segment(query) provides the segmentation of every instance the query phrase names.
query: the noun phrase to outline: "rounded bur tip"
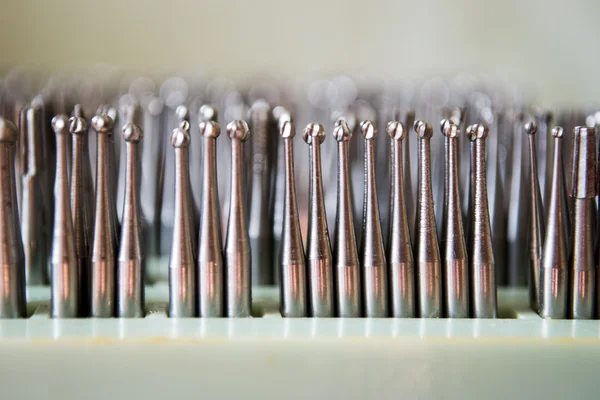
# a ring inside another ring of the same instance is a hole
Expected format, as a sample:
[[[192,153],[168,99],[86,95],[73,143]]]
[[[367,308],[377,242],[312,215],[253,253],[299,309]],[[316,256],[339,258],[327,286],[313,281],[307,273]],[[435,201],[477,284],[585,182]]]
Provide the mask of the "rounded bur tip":
[[[69,130],[71,134],[81,134],[87,131],[87,123],[85,119],[79,116],[74,116],[69,119]]]
[[[534,121],[530,121],[525,124],[524,129],[527,134],[532,135],[536,133],[537,131],[537,127]]]
[[[324,141],[326,136],[325,131],[322,125],[318,123],[309,123],[302,133],[302,137],[307,144],[312,144],[315,137],[318,139],[318,143],[320,144]]]
[[[360,127],[362,133],[365,140],[373,140],[377,135],[377,129],[375,123],[369,120],[364,120],[366,121],[361,122]]]
[[[403,140],[406,136],[406,131],[405,127],[401,122],[397,121],[390,121],[387,125],[386,130],[391,139],[396,140]]]
[[[140,127],[133,123],[129,122],[123,126],[122,131],[122,135],[124,140],[128,142],[134,143],[138,143],[143,137],[143,132]]]
[[[474,124],[469,126],[468,125],[466,132],[468,137],[470,141],[474,141],[478,139],[487,138],[489,129],[486,125],[482,124]]]
[[[346,141],[350,141],[352,137],[352,132],[348,126],[348,125],[346,121],[341,119],[336,122],[335,127],[333,133],[335,139],[339,142]]]
[[[217,114],[218,114],[217,110],[214,106],[207,104],[203,104],[200,108],[198,113],[200,122],[205,121],[216,121],[217,119]]]
[[[189,111],[188,107],[184,105],[179,105],[176,109],[175,113],[177,117],[178,121],[185,121],[189,120]]]
[[[199,125],[199,129],[201,133],[204,137],[217,138],[220,134],[221,133],[219,124],[216,122],[212,120],[208,120],[206,121],[202,121]]]
[[[174,129],[171,134],[170,139],[171,144],[175,148],[183,148],[187,147],[190,143],[190,137],[189,130],[182,126],[179,127]],[[183,125],[185,124],[180,124]]]
[[[433,135],[433,130],[431,126],[428,122],[422,120],[418,120],[414,122],[414,126],[413,127],[418,137],[424,139],[428,139],[432,137]]]
[[[458,136],[459,132],[458,126],[457,126],[455,122],[449,119],[443,119],[440,124],[441,130],[441,131],[444,135],[445,136],[449,138],[454,138]]]
[[[227,132],[230,139],[235,139],[239,140],[243,142],[249,139],[250,135],[250,130],[247,123],[243,120],[237,120],[230,122],[227,126]]]
[[[0,142],[16,142],[18,139],[18,133],[15,125],[11,121],[4,118],[0,117]]]
[[[61,135],[69,133],[69,129],[68,117],[65,115],[61,114],[54,116],[51,122],[51,125],[53,130],[57,135]]]
[[[552,136],[556,138],[562,138],[564,134],[564,130],[563,127],[559,126],[556,126],[552,128]]]
[[[113,126],[114,122],[112,118],[107,114],[101,114],[93,117],[91,122],[92,124],[92,128],[98,133],[111,133]]]

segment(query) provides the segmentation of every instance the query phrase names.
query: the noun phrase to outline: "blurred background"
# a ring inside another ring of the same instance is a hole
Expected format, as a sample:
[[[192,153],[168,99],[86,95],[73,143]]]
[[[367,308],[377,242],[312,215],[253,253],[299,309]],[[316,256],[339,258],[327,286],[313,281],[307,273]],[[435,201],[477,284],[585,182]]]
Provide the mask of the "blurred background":
[[[147,1],[124,0],[76,1],[5,0],[0,19],[0,63],[5,69],[18,63],[50,68],[85,68],[98,63],[112,64],[122,70],[167,75],[184,71],[199,71],[236,78],[257,74],[346,73],[384,80],[404,80],[467,71],[492,75],[516,84],[539,103],[546,106],[585,105],[596,102],[600,84],[597,72],[600,43],[597,18],[600,12],[600,2],[592,0],[571,2],[554,0],[500,1],[454,0],[383,0],[366,2],[357,0],[306,0],[298,2],[261,0]]]

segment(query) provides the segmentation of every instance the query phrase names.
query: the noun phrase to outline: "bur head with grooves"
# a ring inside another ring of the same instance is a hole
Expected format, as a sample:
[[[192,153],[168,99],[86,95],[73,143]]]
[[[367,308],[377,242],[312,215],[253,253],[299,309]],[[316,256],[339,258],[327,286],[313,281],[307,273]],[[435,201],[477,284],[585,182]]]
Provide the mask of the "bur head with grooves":
[[[133,143],[139,143],[143,136],[143,132],[140,127],[133,123],[129,122],[123,126],[122,130],[122,134],[123,138],[126,142]]]
[[[360,128],[362,133],[365,140],[374,140],[377,135],[377,130],[376,126],[374,122],[369,120],[365,120],[360,123]]]
[[[352,132],[349,127],[346,121],[347,120],[339,119],[336,123],[333,131],[333,135],[336,141],[341,142],[346,141],[350,141],[352,137]]]
[[[107,114],[104,113],[94,116],[91,121],[92,127],[96,133],[101,133],[111,135],[114,123],[114,120]]]
[[[71,134],[75,135],[79,135],[83,134],[87,132],[87,123],[85,119],[79,115],[75,115],[69,119],[69,130]]]
[[[227,129],[228,137],[232,140],[236,139],[244,142],[249,139],[250,135],[250,130],[248,124],[243,120],[234,120],[227,125]]]
[[[562,126],[554,126],[552,129],[552,136],[555,138],[562,138],[564,134],[564,130]]]
[[[415,132],[416,132],[419,139],[430,139],[433,135],[433,130],[431,126],[428,122],[421,120],[416,120],[414,123],[413,128]]]
[[[467,137],[468,137],[470,141],[475,141],[478,139],[482,139],[487,138],[489,131],[489,129],[487,125],[483,124],[472,124],[474,125],[469,125],[466,130]]]
[[[199,129],[202,136],[209,138],[215,138],[219,137],[220,133],[221,133],[219,124],[210,118],[209,120],[206,120],[199,123]]]
[[[170,136],[170,142],[174,148],[183,148],[188,147],[190,143],[189,122],[184,120],[180,123],[179,127],[175,128],[172,132]]]
[[[456,138],[459,134],[459,130],[458,126],[453,120],[449,119],[443,119],[440,123],[440,127],[441,131],[445,137],[452,138]]]
[[[323,143],[326,137],[325,131],[322,125],[318,123],[309,123],[303,131],[302,134],[303,139],[307,144],[312,145],[315,138],[317,138],[319,144]]]
[[[295,135],[296,133],[294,124],[290,121],[285,121],[282,125],[280,129],[280,135],[285,139],[292,139]]]
[[[388,134],[392,140],[403,140],[406,136],[406,129],[403,123],[402,123],[398,121],[390,121],[387,125],[386,130]]]
[[[0,116],[0,143],[15,143],[18,139],[18,133],[15,125],[11,121],[4,118]]]
[[[528,121],[524,126],[524,130],[526,134],[531,135],[535,135],[535,134],[537,131],[537,126],[535,122],[533,121]]]
[[[57,114],[59,115],[54,116],[51,122],[51,125],[53,130],[56,135],[65,135],[69,133],[69,125],[68,118],[66,115],[62,114]]]
[[[218,112],[216,108],[212,105],[208,104],[204,104],[199,108],[198,117],[200,123],[207,121],[217,121],[218,119]]]

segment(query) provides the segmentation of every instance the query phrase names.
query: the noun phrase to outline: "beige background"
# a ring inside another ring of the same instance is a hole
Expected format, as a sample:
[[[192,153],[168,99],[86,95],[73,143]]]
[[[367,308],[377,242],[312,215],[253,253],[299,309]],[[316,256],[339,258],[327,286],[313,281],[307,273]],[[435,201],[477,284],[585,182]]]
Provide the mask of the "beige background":
[[[381,1],[337,0],[271,1],[215,0],[196,1],[174,0],[163,1],[105,0],[97,1],[39,0],[4,1],[0,17],[0,64],[28,63],[54,68],[66,65],[84,67],[98,63],[110,63],[126,70],[173,72],[198,69],[235,77],[256,71],[298,73],[321,71],[368,73],[378,77],[411,78],[465,70],[495,74],[531,88],[541,102],[548,105],[585,104],[597,101],[600,90],[598,75],[600,56],[600,2],[593,0],[568,1],[550,0],[445,1],[419,0]]]

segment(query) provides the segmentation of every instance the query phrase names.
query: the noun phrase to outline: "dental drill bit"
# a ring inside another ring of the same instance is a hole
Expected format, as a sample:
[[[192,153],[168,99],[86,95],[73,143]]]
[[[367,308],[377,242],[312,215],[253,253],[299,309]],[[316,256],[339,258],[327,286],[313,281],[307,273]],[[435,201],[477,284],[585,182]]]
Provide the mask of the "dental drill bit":
[[[539,314],[544,318],[563,319],[567,318],[568,302],[568,254],[566,225],[567,211],[563,196],[565,190],[562,163],[562,139],[564,132],[562,127],[557,126],[552,129],[554,148],[554,155],[552,161],[550,179],[545,183],[550,187],[546,199],[547,208],[546,229],[543,246],[541,275],[540,276]]]
[[[323,188],[323,181],[321,167],[321,144],[327,138],[323,126],[317,123],[310,123],[305,129],[302,134],[304,140],[309,146],[309,196],[307,246],[306,257],[308,281],[308,315],[312,317],[335,317],[334,287],[333,283],[332,254],[328,229]]]
[[[139,143],[144,136],[140,127],[131,122],[127,122],[122,129],[122,135],[126,146],[124,193],[117,275],[117,317],[128,318],[136,318],[143,317],[145,310],[144,281],[142,239],[142,227],[141,223],[139,191],[140,185],[140,174]]]
[[[246,193],[245,184],[244,153],[244,142],[250,138],[250,131],[246,122],[242,120],[235,120],[227,125],[227,132],[231,142],[231,167],[229,212],[224,250],[226,289],[226,317],[249,317],[251,313],[252,258],[245,204]]]
[[[417,120],[413,126],[418,138],[418,185],[415,230],[415,244],[414,248],[417,267],[417,281],[418,315],[423,318],[438,318],[443,316],[442,301],[442,278],[441,261],[437,236],[431,175],[430,146],[430,140],[433,135],[433,128],[425,121]]]
[[[54,205],[54,222],[52,238],[51,265],[51,318],[73,318],[78,317],[79,295],[79,274],[69,197],[68,156],[69,126],[67,117],[63,115],[56,115],[52,121],[52,127],[56,136],[57,161],[54,194],[55,198]]]
[[[352,133],[345,120],[338,120],[333,133],[334,137],[338,143],[338,157],[337,208],[335,223],[333,253],[333,263],[335,270],[337,305],[337,312],[339,317],[361,317],[360,266],[354,228],[351,188],[349,169],[349,143],[352,137]]]
[[[529,198],[530,203],[529,210],[529,251],[529,277],[528,281],[529,291],[529,300],[531,309],[537,311],[539,307],[540,281],[540,272],[542,261],[544,230],[544,216],[537,164],[537,148],[535,140],[535,136],[537,129],[535,122],[532,121],[525,123],[524,130],[528,136],[529,142]]]
[[[390,204],[387,249],[387,260],[389,264],[390,277],[391,316],[397,318],[411,318],[415,316],[414,261],[407,212],[405,190],[405,177],[403,156],[405,155],[403,148],[403,142],[407,137],[407,130],[401,122],[392,121],[387,124],[387,132],[390,137],[391,156],[390,191]]]
[[[497,299],[495,277],[495,268],[491,234],[488,201],[487,195],[486,158],[485,140],[488,135],[488,126],[480,124],[468,126],[466,132],[471,144],[471,157],[469,217],[469,237],[468,241],[470,273],[471,277],[471,294],[472,314],[474,318],[497,318]]]
[[[375,157],[374,140],[377,135],[377,128],[371,120],[365,120],[359,125],[364,138],[364,186],[363,219],[360,250],[360,254],[363,282],[364,313],[366,317],[387,317],[389,313],[388,298],[388,278],[386,258],[380,219],[375,172]]]
[[[15,167],[15,158],[18,135],[17,129],[13,123],[4,118],[0,117],[0,205],[0,250],[0,294],[0,319],[9,318],[24,318],[26,313],[25,268],[23,247],[19,223],[16,188]]]
[[[416,179],[414,179],[415,174],[412,169],[413,159],[416,163],[416,146],[412,144],[408,130],[414,125],[415,117],[415,110],[402,110],[400,109],[395,111],[395,120],[402,124],[404,134],[402,135],[401,146],[403,153],[399,158],[404,163],[401,167],[403,171],[403,183],[405,188],[403,196],[404,198],[404,204],[408,221],[412,221],[408,225],[410,237],[410,243],[414,243],[415,235],[413,222],[415,217],[415,207]],[[400,166],[395,167],[399,168]]]
[[[468,260],[462,216],[458,176],[459,169],[458,146],[459,126],[448,118],[441,121],[441,130],[445,137],[445,174],[444,207],[442,227],[442,240],[441,249],[443,264],[444,286],[446,298],[445,305],[445,315],[449,318],[470,318],[470,290],[469,283]]]
[[[173,219],[173,229],[172,242],[169,263],[169,317],[174,318],[193,317],[197,316],[195,251],[193,237],[195,233],[192,226],[192,219],[190,215],[193,209],[190,193],[189,158],[189,150],[190,138],[188,121],[183,120],[178,128],[173,129],[170,138],[171,144],[174,148],[175,158],[175,195]]]
[[[73,117],[69,120],[70,124],[69,128],[72,138],[71,184],[70,189],[70,203],[78,270],[79,305],[78,311],[80,317],[88,317],[90,313],[91,293],[91,279],[89,251],[90,253],[91,229],[94,217],[91,209],[93,204],[93,190],[86,192],[85,188],[87,184],[86,179],[92,180],[91,174],[86,177],[85,168],[87,162],[89,171],[89,160],[86,149],[87,145],[87,122],[82,116],[81,107],[75,106]]]
[[[593,224],[595,224],[596,168],[595,139],[595,128],[576,126],[573,131],[571,162],[571,196],[573,200],[573,221],[572,226],[573,232],[571,236],[570,283],[569,317],[575,319],[593,319],[596,300],[595,296],[596,274],[596,261],[594,257],[594,245]]]
[[[92,118],[92,127],[97,134],[96,151],[96,158],[95,209],[92,248],[91,253],[92,292],[91,299],[91,317],[108,318],[115,316],[115,279],[117,239],[114,211],[114,198],[111,194],[110,170],[109,163],[112,144],[110,140],[114,121],[106,114],[100,114]]]
[[[200,220],[198,262],[198,287],[199,317],[224,317],[224,269],[222,243],[221,222],[217,175],[217,164],[216,141],[220,134],[220,127],[215,120],[208,120],[200,122],[199,127],[200,132],[204,138],[204,148],[202,174],[202,195]],[[201,106],[200,115],[208,115],[208,106]]]
[[[26,281],[28,285],[45,285],[49,283],[47,268],[48,264],[46,227],[44,225],[50,221],[49,216],[45,215],[44,193],[42,189],[42,176],[44,169],[44,152],[42,144],[43,136],[42,126],[43,118],[41,106],[32,106],[24,107],[21,113],[21,121],[20,125],[21,135],[20,146],[22,150],[21,158],[22,166],[20,207],[21,221],[21,230],[24,250],[26,271]]]
[[[286,121],[279,129],[284,142],[285,178],[285,186],[283,216],[283,225],[279,258],[281,305],[281,316],[286,317],[307,317],[306,289],[306,272],[305,257],[300,226],[296,196],[293,153],[293,139],[295,135],[295,127],[291,121]]]
[[[255,285],[268,285],[273,283],[273,257],[272,215],[270,208],[271,171],[273,167],[272,146],[275,139],[270,137],[272,123],[270,106],[263,100],[258,100],[252,106],[249,113],[250,117],[251,130],[253,134],[252,147],[250,200],[249,219],[248,227],[252,251],[252,280]]]

